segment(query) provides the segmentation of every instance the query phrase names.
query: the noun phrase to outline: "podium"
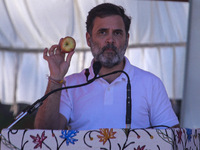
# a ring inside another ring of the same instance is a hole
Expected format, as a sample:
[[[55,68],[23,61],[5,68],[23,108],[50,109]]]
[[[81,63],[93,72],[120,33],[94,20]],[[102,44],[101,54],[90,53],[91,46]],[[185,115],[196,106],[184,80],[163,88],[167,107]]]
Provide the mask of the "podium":
[[[83,130],[79,131],[75,130],[40,130],[36,129],[14,130],[3,129],[1,133],[1,150],[13,149],[34,150],[32,149],[53,150],[67,150],[65,149],[74,150],[136,150],[173,150],[194,149],[192,150],[200,149],[200,129],[175,128],[161,129],[114,129],[110,129],[88,130],[87,131]]]

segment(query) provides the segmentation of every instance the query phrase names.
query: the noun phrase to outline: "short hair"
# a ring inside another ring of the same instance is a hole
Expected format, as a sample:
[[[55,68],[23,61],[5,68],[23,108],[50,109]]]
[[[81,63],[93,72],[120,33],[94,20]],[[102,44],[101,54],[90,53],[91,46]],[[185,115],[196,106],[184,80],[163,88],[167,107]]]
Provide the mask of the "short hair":
[[[91,35],[92,34],[92,30],[94,25],[94,21],[96,17],[98,17],[103,18],[108,16],[117,15],[121,16],[124,23],[125,27],[126,34],[128,34],[130,27],[131,21],[131,17],[130,17],[125,14],[125,10],[122,6],[118,6],[110,3],[104,3],[99,5],[98,5],[89,11],[88,14],[86,24],[86,28],[87,32]]]

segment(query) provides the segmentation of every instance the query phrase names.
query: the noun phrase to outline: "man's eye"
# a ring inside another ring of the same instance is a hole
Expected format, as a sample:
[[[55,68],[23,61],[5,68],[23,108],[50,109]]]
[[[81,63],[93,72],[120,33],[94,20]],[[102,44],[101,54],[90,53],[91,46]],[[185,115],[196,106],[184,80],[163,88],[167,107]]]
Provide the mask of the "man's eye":
[[[104,31],[99,31],[100,36],[101,35],[105,35],[107,33]]]
[[[122,35],[122,32],[118,31],[120,32],[116,31],[115,34],[115,35],[119,36],[117,35]]]

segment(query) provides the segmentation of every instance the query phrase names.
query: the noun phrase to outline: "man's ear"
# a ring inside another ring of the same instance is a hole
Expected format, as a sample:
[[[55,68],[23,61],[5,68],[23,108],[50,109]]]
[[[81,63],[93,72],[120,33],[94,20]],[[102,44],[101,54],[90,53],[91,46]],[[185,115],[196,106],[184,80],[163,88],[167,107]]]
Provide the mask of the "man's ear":
[[[91,46],[91,42],[90,44],[91,38],[91,37],[89,33],[87,32],[86,31],[86,36],[87,44],[90,48]]]
[[[128,32],[127,36],[128,42],[129,40],[129,34]]]
[[[126,36],[127,40],[127,46],[129,42],[129,34],[128,32]]]

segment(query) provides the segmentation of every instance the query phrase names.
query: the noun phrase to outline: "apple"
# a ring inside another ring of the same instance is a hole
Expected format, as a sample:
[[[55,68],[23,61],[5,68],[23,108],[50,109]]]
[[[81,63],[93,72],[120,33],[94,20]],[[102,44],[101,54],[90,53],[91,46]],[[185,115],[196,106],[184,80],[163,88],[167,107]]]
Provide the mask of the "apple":
[[[61,52],[68,53],[74,50],[76,45],[76,44],[75,40],[71,37],[67,36],[68,37],[63,38],[60,43],[61,51]]]

